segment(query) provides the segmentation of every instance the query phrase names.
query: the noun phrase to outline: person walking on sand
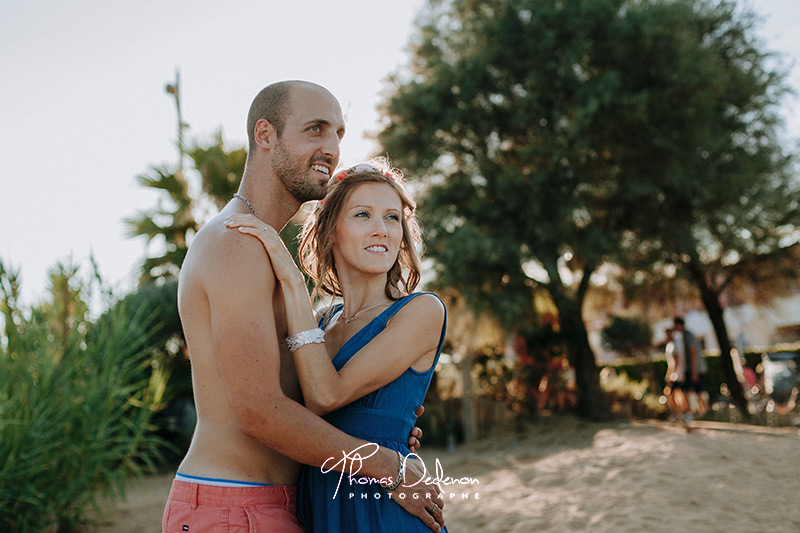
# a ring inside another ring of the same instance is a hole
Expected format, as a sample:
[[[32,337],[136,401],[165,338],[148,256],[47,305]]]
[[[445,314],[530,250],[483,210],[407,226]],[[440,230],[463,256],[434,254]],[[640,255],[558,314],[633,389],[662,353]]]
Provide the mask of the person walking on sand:
[[[686,375],[686,362],[684,353],[683,336],[682,332],[676,332],[673,328],[666,329],[667,342],[665,350],[665,355],[667,363],[667,369],[665,379],[666,383],[664,394],[666,396],[669,409],[675,416],[681,419],[685,416],[689,409],[688,403],[684,391],[684,383]]]
[[[304,531],[296,516],[296,485],[302,463],[318,467],[361,448],[360,460],[338,462],[335,468],[381,480],[396,480],[401,474],[396,450],[374,444],[370,453],[363,453],[367,442],[335,428],[304,407],[289,347],[279,340],[288,336],[284,297],[261,244],[247,235],[228,230],[223,221],[232,214],[250,213],[276,228],[282,228],[305,201],[324,197],[328,180],[339,161],[339,143],[346,129],[339,103],[327,89],[309,82],[289,81],[266,86],[255,98],[247,116],[248,155],[238,194],[194,237],[180,273],[177,302],[191,361],[197,423],[189,450],[180,465],[165,507],[162,525],[163,532],[201,532],[236,530],[282,532]],[[430,514],[430,501],[441,507],[444,503],[436,485],[414,484],[423,474],[423,465],[409,460],[403,473],[405,484],[384,483],[395,496],[394,500],[434,531],[439,531],[444,517]],[[294,347],[310,340],[295,339]]]
[[[685,361],[685,377],[681,386],[686,399],[691,416],[703,416],[708,409],[708,396],[704,387],[704,378],[708,371],[707,364],[703,355],[701,344],[695,335],[685,328],[685,320],[681,317],[675,317],[673,321],[676,333],[681,333],[683,354]]]

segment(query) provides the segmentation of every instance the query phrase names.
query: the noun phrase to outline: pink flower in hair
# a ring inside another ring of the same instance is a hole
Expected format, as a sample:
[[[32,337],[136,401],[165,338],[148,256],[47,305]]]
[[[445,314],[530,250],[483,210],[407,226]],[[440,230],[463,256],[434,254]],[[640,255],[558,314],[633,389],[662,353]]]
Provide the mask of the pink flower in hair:
[[[349,175],[364,172],[369,172],[382,173],[386,177],[390,179],[395,180],[395,176],[391,172],[387,171],[382,172],[377,169],[371,165],[367,163],[362,163],[344,170],[335,175],[335,178],[339,181],[346,179]]]

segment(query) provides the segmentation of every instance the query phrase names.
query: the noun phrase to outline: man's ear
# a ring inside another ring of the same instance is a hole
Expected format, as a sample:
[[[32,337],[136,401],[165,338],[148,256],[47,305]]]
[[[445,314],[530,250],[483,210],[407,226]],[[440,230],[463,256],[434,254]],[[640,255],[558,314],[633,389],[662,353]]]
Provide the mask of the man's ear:
[[[273,125],[267,120],[262,118],[256,122],[254,129],[254,142],[260,147],[266,150],[271,149],[275,144],[277,137],[277,133]]]

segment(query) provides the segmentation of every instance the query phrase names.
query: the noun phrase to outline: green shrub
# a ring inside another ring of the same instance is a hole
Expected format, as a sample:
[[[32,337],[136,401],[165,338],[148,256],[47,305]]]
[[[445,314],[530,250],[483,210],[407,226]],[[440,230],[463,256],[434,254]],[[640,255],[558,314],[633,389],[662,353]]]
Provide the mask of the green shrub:
[[[0,507],[0,531],[37,532],[56,526],[60,532],[75,529],[90,504],[96,508],[104,497],[113,499],[124,496],[125,482],[129,476],[152,468],[159,439],[152,432],[150,421],[162,393],[166,376],[150,368],[150,356],[145,341],[152,326],[145,317],[129,314],[120,308],[93,322],[72,315],[62,324],[54,324],[45,304],[26,313],[13,308],[15,299],[8,289],[12,285],[6,276],[0,287],[6,326],[0,347]]]
[[[652,395],[648,390],[649,386],[647,381],[640,381],[633,379],[624,371],[616,372],[612,366],[607,366],[600,372],[600,383],[605,393],[612,412],[622,414],[628,418],[663,418],[667,413],[666,406],[659,401],[660,391]]]
[[[122,306],[131,313],[151,317],[159,324],[159,328],[150,330],[147,341],[151,348],[150,352],[153,363],[153,368],[168,375],[170,380],[166,384],[165,408],[157,413],[153,423],[159,427],[158,435],[171,445],[161,450],[164,462],[159,468],[175,468],[185,455],[188,450],[195,427],[196,420],[191,379],[191,366],[185,351],[185,341],[178,311],[177,292],[177,280],[163,280],[141,286],[123,298],[117,305]]]
[[[725,382],[719,354],[705,354],[704,357],[708,367],[708,371],[704,378],[704,387],[712,400],[719,395],[721,386]],[[613,369],[619,373],[624,373],[633,380],[637,381],[645,379],[639,364],[628,360],[603,366]],[[650,393],[659,394],[664,390],[667,364],[663,358],[652,362],[658,389]],[[753,369],[761,360],[761,352],[756,353],[746,353],[745,363]]]
[[[644,358],[649,360],[646,355],[652,344],[652,329],[647,321],[641,318],[628,318],[615,316],[612,320],[601,332],[601,338],[604,345],[612,350],[616,351],[623,354],[627,357],[635,357],[640,354],[644,355]]]

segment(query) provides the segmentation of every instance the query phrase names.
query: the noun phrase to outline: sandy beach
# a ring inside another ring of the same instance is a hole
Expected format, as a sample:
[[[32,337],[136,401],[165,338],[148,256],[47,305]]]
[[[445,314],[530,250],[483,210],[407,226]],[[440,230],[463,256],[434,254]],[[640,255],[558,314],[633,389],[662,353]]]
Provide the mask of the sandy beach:
[[[478,479],[471,485],[445,484],[447,528],[452,532],[677,532],[800,532],[800,430],[697,421],[690,432],[679,425],[660,422],[635,422],[589,423],[567,417],[541,418],[519,434],[505,433],[448,451],[423,447],[422,456],[431,471],[438,457],[445,477]],[[160,520],[172,473],[130,481],[127,500],[110,511],[107,520],[84,530],[94,533],[135,533],[160,531]]]

